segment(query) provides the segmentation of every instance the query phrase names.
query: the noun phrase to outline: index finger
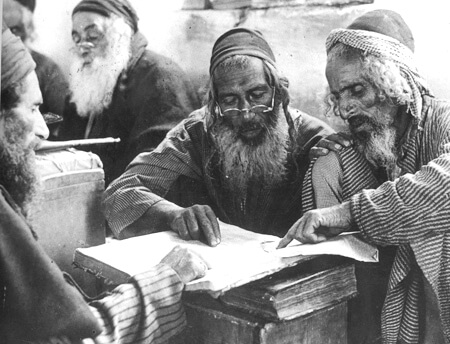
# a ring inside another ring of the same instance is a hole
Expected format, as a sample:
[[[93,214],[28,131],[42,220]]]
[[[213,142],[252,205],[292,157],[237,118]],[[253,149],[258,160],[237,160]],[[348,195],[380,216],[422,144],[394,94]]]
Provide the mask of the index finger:
[[[276,249],[279,249],[284,248],[293,240],[293,236],[289,231],[280,241]]]
[[[216,239],[216,245],[218,245],[221,241],[221,237],[220,228],[217,217],[216,216],[212,209],[208,207],[205,212],[209,220],[212,227],[213,232]]]
[[[201,231],[205,237],[206,241],[206,243],[210,246],[216,246],[219,242],[214,231],[213,225],[210,220],[206,213],[206,211],[201,211],[196,213],[198,223],[199,223],[201,230]]]

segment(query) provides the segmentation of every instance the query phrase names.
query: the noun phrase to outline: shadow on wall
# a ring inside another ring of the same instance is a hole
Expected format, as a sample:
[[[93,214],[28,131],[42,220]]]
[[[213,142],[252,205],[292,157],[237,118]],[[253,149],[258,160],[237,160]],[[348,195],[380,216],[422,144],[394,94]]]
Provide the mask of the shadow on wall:
[[[450,69],[446,67],[450,58],[450,46],[441,40],[438,42],[432,38],[437,37],[439,32],[449,32],[450,22],[444,15],[448,13],[446,0],[430,0],[430,5],[425,8],[419,3],[402,0],[375,0],[374,4],[336,7],[324,6],[305,6],[277,7],[268,9],[206,10],[179,10],[183,1],[179,0],[166,1],[164,6],[159,2],[136,0],[131,0],[140,17],[139,28],[149,40],[149,48],[172,58],[190,75],[199,92],[203,94],[208,77],[209,61],[212,47],[216,39],[225,31],[236,26],[244,26],[260,30],[272,46],[280,69],[290,81],[291,105],[322,119],[338,129],[343,125],[340,119],[334,116],[324,117],[326,109],[324,98],[327,88],[324,74],[326,61],[325,46],[326,37],[332,29],[346,26],[361,14],[376,8],[388,8],[398,11],[410,26],[416,39],[416,57],[420,69],[437,96],[450,98]],[[71,39],[70,17],[72,9],[79,2],[75,0],[51,2],[39,0],[35,13],[37,30],[39,37],[35,44],[37,50],[47,53],[60,63],[64,71],[68,70]],[[47,20],[50,16],[56,20]]]

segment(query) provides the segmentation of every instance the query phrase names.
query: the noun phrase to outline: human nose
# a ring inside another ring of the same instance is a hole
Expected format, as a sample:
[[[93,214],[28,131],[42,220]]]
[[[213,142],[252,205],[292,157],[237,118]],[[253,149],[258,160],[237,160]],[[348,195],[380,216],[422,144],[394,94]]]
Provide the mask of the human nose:
[[[356,110],[356,106],[354,102],[350,99],[343,97],[341,97],[338,101],[338,106],[340,117],[345,120],[347,120],[355,114]]]
[[[41,113],[38,110],[38,114],[35,118],[33,128],[34,134],[39,138],[44,140],[48,138],[49,136],[49,130]]]

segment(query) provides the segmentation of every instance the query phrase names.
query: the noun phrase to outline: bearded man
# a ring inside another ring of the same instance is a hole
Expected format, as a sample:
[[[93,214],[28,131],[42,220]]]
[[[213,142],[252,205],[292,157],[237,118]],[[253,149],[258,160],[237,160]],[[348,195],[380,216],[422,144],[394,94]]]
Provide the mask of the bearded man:
[[[51,58],[32,49],[31,45],[35,39],[34,13],[36,5],[36,0],[3,0],[3,19],[5,23],[16,36],[20,37],[30,52],[32,57],[36,64],[36,71],[43,100],[40,110],[43,113],[51,112],[62,116],[64,107],[65,100],[68,94],[68,84],[66,78],[59,67]]]
[[[34,149],[49,135],[49,131],[39,110],[42,100],[32,58],[20,40],[4,25],[2,34],[0,140],[0,223],[0,337],[3,343],[78,343],[85,338],[91,338],[97,343],[113,342],[118,343],[163,343],[183,329],[186,323],[181,297],[184,284],[198,277],[204,276],[207,266],[200,258],[185,249],[175,248],[156,266],[145,273],[132,277],[129,283],[119,286],[106,296],[90,304],[86,303],[79,292],[65,281],[62,273],[37,242],[36,235],[31,228],[27,216],[27,211],[37,188]]]
[[[115,137],[122,139],[118,145],[95,147],[91,149],[100,156],[104,166],[106,185],[120,175],[128,164],[138,153],[151,150],[159,144],[168,130],[199,106],[199,99],[190,82],[182,70],[172,60],[145,49],[148,43],[138,29],[138,18],[131,4],[126,0],[83,0],[73,9],[72,20],[73,60],[70,73],[70,100],[66,107],[60,139],[69,139]]]
[[[433,98],[425,82],[414,64],[414,40],[410,30],[399,14],[385,10],[376,10],[359,17],[346,29],[333,30],[327,40],[327,64],[326,73],[334,105],[334,112],[346,120],[356,146],[318,159],[305,180],[304,206],[310,209],[317,207],[322,209],[308,211],[289,231],[279,244],[280,249],[294,239],[311,243],[319,242],[347,230],[358,230],[367,241],[382,246],[395,245],[397,249],[388,283],[383,282],[387,274],[383,270],[390,266],[389,253],[379,268],[366,266],[366,275],[358,283],[358,290],[364,289],[358,304],[376,306],[377,301],[388,287],[380,319],[382,342],[390,344],[448,343],[450,339],[450,205],[447,194],[450,187],[450,103]],[[363,326],[356,335],[355,343],[366,343],[374,330],[369,323],[375,312],[353,308],[354,323]],[[360,277],[364,267],[359,265]]]
[[[169,132],[166,138],[153,152],[140,154],[129,166],[124,174],[110,185],[105,194],[104,207],[109,226],[119,239],[164,230],[173,230],[186,240],[200,239],[212,246],[220,243],[220,231],[217,219],[252,231],[264,233],[283,234],[300,217],[301,203],[301,183],[309,162],[308,153],[311,146],[333,131],[321,121],[288,106],[289,98],[286,79],[282,78],[277,69],[274,55],[268,43],[259,32],[244,28],[237,28],[224,33],[216,42],[213,48],[210,67],[210,84],[208,104],[195,112]]]

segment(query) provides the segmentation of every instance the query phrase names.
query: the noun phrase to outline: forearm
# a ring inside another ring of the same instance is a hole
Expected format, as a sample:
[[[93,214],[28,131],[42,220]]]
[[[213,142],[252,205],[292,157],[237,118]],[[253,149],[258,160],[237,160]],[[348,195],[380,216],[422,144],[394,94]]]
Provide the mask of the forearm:
[[[178,205],[163,199],[153,204],[140,218],[139,218],[121,231],[118,238],[123,239],[158,232],[171,230],[170,224],[171,218],[169,215],[172,212],[181,208]]]
[[[450,190],[450,163],[446,166],[444,160],[436,159],[414,174],[405,175],[392,182],[386,182],[375,190],[366,190],[352,198],[351,203],[356,222],[364,236],[379,244],[390,244],[395,245],[409,243],[421,240],[431,232],[447,231],[446,226],[439,225],[439,219],[447,216],[450,203],[448,190]]]
[[[130,282],[119,286],[108,296],[98,301],[91,303],[91,309],[102,325],[103,332],[95,339],[96,343],[116,342],[133,343],[161,343],[178,333],[184,328],[186,323],[184,310],[181,301],[182,292],[184,285],[173,269],[166,265],[160,264],[148,272],[133,277]]]

